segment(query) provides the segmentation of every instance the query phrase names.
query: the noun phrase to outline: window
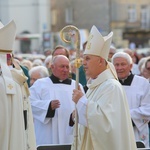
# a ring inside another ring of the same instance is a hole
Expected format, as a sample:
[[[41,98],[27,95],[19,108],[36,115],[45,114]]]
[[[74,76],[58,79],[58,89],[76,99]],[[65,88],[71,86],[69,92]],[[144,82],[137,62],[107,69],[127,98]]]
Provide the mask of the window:
[[[137,21],[137,18],[136,9],[135,5],[131,5],[129,6],[128,7],[128,20],[129,22],[133,22]]]
[[[144,28],[149,28],[150,24],[149,26],[150,21],[150,17],[148,7],[146,5],[142,5],[141,8],[141,28],[146,29]]]
[[[66,8],[65,13],[65,19],[66,23],[73,23],[73,9],[71,7],[67,7],[69,8]]]

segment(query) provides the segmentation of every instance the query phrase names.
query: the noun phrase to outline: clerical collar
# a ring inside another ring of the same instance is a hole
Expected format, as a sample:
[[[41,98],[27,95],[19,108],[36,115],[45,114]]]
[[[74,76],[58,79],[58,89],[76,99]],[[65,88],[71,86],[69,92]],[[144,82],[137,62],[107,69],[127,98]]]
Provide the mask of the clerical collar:
[[[127,78],[123,80],[119,79],[119,81],[122,85],[126,85],[130,86],[133,80],[134,76],[131,72],[130,74]]]
[[[72,80],[68,78],[64,80],[61,80],[52,74],[50,77],[50,78],[55,85],[57,83],[60,84],[58,83],[62,84],[66,84],[71,85],[71,82]]]

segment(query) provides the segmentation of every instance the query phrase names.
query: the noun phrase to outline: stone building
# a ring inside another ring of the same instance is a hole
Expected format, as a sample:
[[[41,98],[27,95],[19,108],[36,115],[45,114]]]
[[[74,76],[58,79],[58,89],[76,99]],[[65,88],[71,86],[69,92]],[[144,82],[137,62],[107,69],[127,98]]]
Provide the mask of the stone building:
[[[17,34],[15,43],[14,44],[14,52],[19,53],[17,52],[27,53],[35,51],[38,52],[41,50],[42,36],[43,32],[48,31],[50,31],[51,24],[50,20],[50,0],[27,0],[23,1],[19,0],[0,0],[0,20],[5,26],[9,21],[13,20],[15,21],[17,28],[16,34]]]
[[[113,39],[115,44],[118,46],[116,47],[126,47],[128,46],[134,49],[134,47],[138,48],[142,47],[146,47],[150,46],[150,0],[112,0],[111,3],[111,28],[114,32],[114,36],[115,35]]]
[[[80,29],[84,35],[81,37],[86,37],[86,35],[92,26],[92,25],[96,25],[103,35],[105,35],[112,31],[114,32],[113,42],[117,48],[120,48],[130,46],[133,48],[136,47],[150,47],[150,0],[28,0],[24,1],[16,0],[0,0],[0,19],[4,25],[12,19],[14,19],[17,25],[17,36],[14,48],[17,52],[21,50],[23,52],[23,47],[27,49],[32,52],[35,50],[39,51],[45,48],[53,48],[55,43],[57,44],[58,37],[60,37],[59,32],[63,27],[70,24],[74,25]],[[30,33],[29,44],[25,41],[27,38],[21,35],[25,33]]]
[[[76,26],[81,29],[88,29],[88,30],[93,26],[91,25],[95,25],[103,32],[108,32],[110,29],[109,6],[109,0],[66,0],[61,1],[59,0],[51,0],[51,6],[52,24],[52,31],[58,31],[67,25],[72,24]]]
[[[62,0],[64,1],[56,0],[51,0],[51,24],[52,22],[51,28],[53,32],[57,32],[59,31],[65,26],[69,24],[72,24],[76,26],[81,29],[85,29],[89,30],[92,26],[92,25],[96,25],[98,28],[104,35],[108,33],[112,30],[114,33],[113,43],[119,48],[126,47],[128,46],[132,48],[139,47],[148,47],[150,44],[150,0],[104,0],[75,0],[77,1],[69,0]]]

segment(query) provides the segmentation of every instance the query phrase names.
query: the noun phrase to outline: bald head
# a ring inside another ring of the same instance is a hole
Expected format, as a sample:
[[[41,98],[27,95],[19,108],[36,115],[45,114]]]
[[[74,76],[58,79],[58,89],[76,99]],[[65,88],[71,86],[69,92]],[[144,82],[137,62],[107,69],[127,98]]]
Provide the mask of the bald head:
[[[68,61],[69,63],[69,60],[66,56],[62,55],[57,55],[53,57],[52,60],[52,65],[54,65],[58,63],[60,63],[60,61]]]
[[[53,75],[60,79],[60,80],[64,80],[68,78],[69,76],[69,60],[66,56],[62,55],[58,55],[54,57],[53,56],[51,67]]]

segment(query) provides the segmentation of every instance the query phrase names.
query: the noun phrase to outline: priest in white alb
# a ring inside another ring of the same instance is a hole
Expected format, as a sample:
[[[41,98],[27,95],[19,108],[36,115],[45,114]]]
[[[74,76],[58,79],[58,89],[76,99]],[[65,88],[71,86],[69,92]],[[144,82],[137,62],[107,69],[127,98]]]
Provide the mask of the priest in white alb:
[[[135,76],[132,72],[132,68],[133,64],[132,59],[127,53],[123,52],[118,52],[112,57],[112,61],[115,66],[118,76],[120,82],[125,90],[127,97],[127,101],[130,109],[130,113],[136,141],[143,141],[146,147],[148,148],[149,146],[149,129],[148,124],[150,120],[150,85],[148,81],[148,80],[143,77],[136,75]]]
[[[30,97],[33,114],[37,145],[50,144],[71,144],[73,141],[73,135],[68,133],[69,125],[69,121],[70,115],[75,108],[75,106],[72,100],[72,93],[75,88],[75,80],[69,78],[69,73],[70,69],[69,64],[69,60],[66,56],[62,55],[58,55],[53,57],[51,66],[52,74],[50,77],[39,79],[30,87]],[[81,89],[83,89],[81,85],[80,83]]]

